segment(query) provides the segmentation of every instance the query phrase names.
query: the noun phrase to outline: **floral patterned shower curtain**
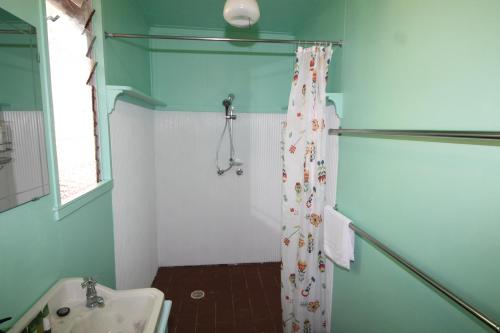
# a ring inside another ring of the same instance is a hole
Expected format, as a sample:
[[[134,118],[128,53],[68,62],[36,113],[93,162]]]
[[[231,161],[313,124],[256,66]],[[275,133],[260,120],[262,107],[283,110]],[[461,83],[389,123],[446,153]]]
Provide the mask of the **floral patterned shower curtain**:
[[[284,124],[282,146],[283,172],[283,207],[282,242],[282,269],[281,273],[282,289],[281,293],[282,301],[284,332],[317,333],[326,332],[325,296],[325,256],[323,252],[323,210],[325,202],[326,165],[324,161],[325,153],[325,141],[327,132],[325,128],[326,84],[328,77],[328,68],[332,53],[332,47],[316,46],[308,48],[298,48],[286,123]]]

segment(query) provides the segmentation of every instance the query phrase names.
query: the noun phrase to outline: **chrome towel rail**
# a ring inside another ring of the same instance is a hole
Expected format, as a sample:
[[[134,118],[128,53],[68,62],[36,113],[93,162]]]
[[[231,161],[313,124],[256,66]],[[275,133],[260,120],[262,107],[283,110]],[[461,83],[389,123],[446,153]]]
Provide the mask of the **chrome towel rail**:
[[[455,303],[477,318],[489,327],[496,332],[500,332],[500,324],[493,320],[473,306],[462,299],[424,272],[406,260],[406,259],[399,255],[384,244],[359,227],[352,223],[351,222],[350,228],[357,234],[374,245],[374,246],[412,272]]]
[[[500,131],[454,131],[432,130],[397,130],[375,129],[329,129],[329,135],[358,135],[373,136],[371,135],[380,136],[398,136],[421,137],[455,138],[479,139],[492,140],[500,140]]]
[[[172,35],[157,35],[139,34],[135,34],[115,33],[105,32],[105,37],[110,38],[124,38],[147,39],[160,39],[181,40],[204,41],[227,42],[252,43],[263,43],[286,44],[295,44],[293,45],[302,44],[331,44],[334,46],[342,47],[343,41],[315,40],[301,40],[279,39],[261,39],[239,38],[215,37],[194,36]]]

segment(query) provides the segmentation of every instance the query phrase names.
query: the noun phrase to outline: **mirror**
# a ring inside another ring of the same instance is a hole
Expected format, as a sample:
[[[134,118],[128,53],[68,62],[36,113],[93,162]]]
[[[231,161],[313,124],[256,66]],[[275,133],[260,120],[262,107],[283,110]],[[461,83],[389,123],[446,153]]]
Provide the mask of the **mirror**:
[[[37,43],[36,29],[19,18],[0,8],[0,212],[49,194],[48,175],[45,142],[43,113]]]

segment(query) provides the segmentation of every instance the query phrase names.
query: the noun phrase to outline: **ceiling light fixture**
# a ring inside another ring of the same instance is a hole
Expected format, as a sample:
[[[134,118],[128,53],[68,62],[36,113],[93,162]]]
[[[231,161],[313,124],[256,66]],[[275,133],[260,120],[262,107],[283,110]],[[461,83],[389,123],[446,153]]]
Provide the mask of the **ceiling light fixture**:
[[[258,21],[260,17],[260,12],[258,4],[256,0],[226,0],[225,7],[224,5],[223,15],[226,21],[231,25],[239,28],[243,28],[250,27]]]

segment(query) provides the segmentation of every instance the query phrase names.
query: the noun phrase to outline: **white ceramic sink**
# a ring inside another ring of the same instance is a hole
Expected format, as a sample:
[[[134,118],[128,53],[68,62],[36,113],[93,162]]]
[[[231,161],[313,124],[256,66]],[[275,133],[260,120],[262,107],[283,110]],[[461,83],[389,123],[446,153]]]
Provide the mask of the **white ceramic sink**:
[[[40,310],[42,310],[46,303],[49,307],[52,333],[154,333],[161,311],[164,299],[163,293],[157,289],[151,288],[117,291],[98,284],[96,286],[97,295],[104,298],[104,306],[91,309],[86,307],[86,292],[81,286],[82,278],[62,279],[54,285],[15,325],[8,333],[17,333],[27,326]],[[55,313],[61,307],[70,307],[70,313],[65,317],[60,317]]]

